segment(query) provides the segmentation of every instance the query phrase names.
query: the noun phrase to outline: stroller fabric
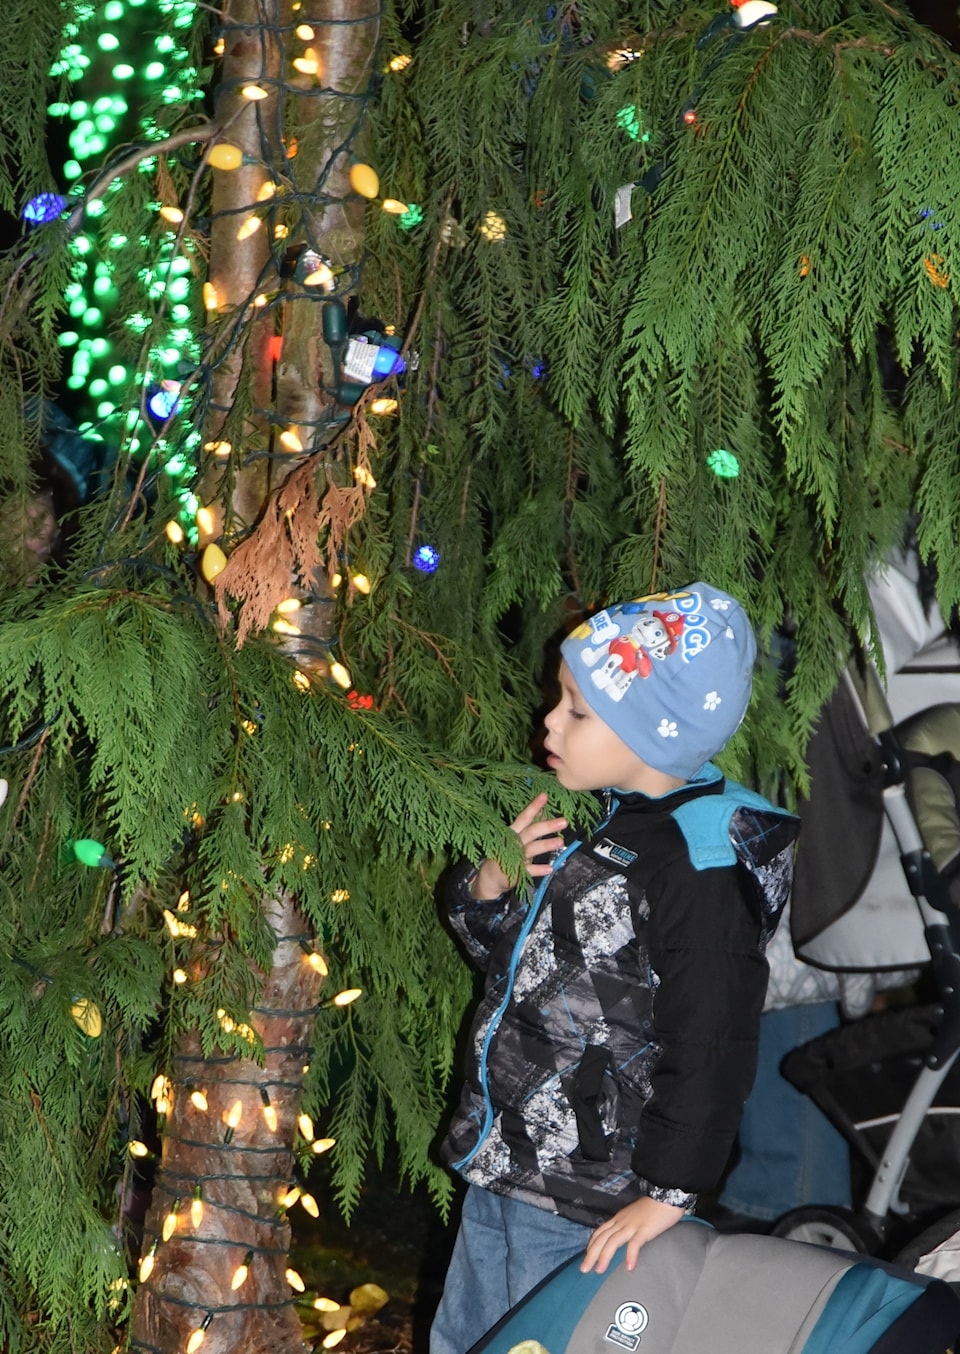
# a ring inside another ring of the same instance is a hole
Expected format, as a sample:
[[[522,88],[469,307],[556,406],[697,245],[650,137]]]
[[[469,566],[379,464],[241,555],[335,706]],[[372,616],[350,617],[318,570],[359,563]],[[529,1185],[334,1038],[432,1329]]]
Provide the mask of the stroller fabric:
[[[558,1269],[473,1349],[472,1354],[701,1354],[870,1354],[950,1354],[960,1336],[960,1301],[949,1287],[853,1255],[770,1237],[719,1233],[698,1220],[688,1219],[646,1244],[632,1273],[619,1264],[606,1275],[581,1274],[578,1258]]]

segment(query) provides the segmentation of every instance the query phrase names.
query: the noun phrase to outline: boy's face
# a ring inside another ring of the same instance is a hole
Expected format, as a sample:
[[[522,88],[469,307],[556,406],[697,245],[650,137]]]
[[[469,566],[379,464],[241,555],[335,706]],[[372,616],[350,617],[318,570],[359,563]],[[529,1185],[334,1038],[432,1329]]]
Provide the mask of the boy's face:
[[[591,708],[583,698],[567,664],[562,661],[559,675],[561,691],[560,700],[545,718],[548,764],[564,787],[574,791],[593,790],[611,787],[657,797],[686,783],[651,767],[632,751],[623,741]]]

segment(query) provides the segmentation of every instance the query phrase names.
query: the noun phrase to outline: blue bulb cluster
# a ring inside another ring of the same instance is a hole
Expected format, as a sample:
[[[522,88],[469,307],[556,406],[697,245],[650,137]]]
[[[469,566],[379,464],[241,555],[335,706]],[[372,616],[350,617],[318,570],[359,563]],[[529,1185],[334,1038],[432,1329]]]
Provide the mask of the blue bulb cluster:
[[[34,226],[49,223],[59,218],[67,206],[67,199],[58,193],[47,192],[38,195],[28,201],[22,210],[21,216],[29,225]]]
[[[440,554],[432,545],[423,544],[413,554],[412,562],[415,568],[427,574],[433,574],[437,569],[440,562]]]

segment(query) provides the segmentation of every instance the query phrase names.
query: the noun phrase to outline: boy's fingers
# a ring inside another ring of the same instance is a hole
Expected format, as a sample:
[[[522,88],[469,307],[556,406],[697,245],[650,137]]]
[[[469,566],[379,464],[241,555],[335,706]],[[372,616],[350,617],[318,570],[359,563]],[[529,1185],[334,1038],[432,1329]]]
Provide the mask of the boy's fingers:
[[[532,824],[547,803],[548,797],[546,793],[541,792],[521,811],[511,825],[512,830],[519,833]]]

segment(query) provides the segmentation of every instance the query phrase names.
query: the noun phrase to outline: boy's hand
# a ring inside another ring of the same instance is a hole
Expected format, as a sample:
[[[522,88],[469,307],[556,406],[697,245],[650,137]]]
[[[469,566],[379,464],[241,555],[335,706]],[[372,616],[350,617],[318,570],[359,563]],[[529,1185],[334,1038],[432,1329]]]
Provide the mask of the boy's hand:
[[[587,1273],[595,1269],[598,1274],[604,1274],[619,1248],[626,1243],[625,1267],[629,1271],[635,1269],[640,1248],[647,1242],[679,1222],[684,1215],[684,1208],[643,1197],[624,1208],[596,1228],[590,1239],[580,1268],[581,1272]]]
[[[524,842],[527,871],[532,878],[551,874],[553,867],[550,863],[533,864],[534,858],[562,849],[564,842],[560,834],[567,825],[567,819],[555,818],[536,821],[548,803],[548,794],[542,793],[536,796],[517,817],[510,826]],[[511,887],[512,883],[498,862],[488,859],[481,865],[471,887],[472,896],[480,901],[497,898]]]

